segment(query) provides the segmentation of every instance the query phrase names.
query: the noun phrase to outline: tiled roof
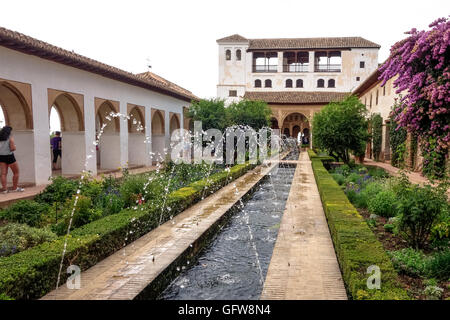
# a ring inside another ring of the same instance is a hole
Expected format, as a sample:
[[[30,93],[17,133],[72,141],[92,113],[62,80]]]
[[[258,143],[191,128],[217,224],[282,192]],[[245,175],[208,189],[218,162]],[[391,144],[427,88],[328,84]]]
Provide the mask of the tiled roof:
[[[198,100],[198,98],[190,92],[175,85],[170,86],[159,80],[154,77],[143,77],[100,62],[36,39],[17,32],[0,27],[0,45],[11,49],[69,66],[100,75],[109,78],[154,91],[167,95],[172,96],[185,101]]]
[[[333,101],[340,101],[344,99],[350,93],[344,92],[316,92],[294,91],[271,91],[251,92],[247,91],[244,95],[243,99],[253,100],[264,101],[268,103],[277,104],[326,104]]]
[[[216,42],[243,42],[247,43],[249,40],[243,37],[238,34],[235,34],[230,36],[216,40]]]
[[[380,45],[360,37],[328,37],[324,38],[299,38],[259,39],[250,39],[250,42],[248,50],[275,49],[327,49],[358,48],[380,48]]]
[[[147,80],[153,81],[154,80],[161,82],[163,85],[167,86],[173,90],[187,95],[191,95],[197,99],[199,99],[193,95],[192,92],[179,86],[172,82],[156,74],[149,71],[137,74],[139,76]]]

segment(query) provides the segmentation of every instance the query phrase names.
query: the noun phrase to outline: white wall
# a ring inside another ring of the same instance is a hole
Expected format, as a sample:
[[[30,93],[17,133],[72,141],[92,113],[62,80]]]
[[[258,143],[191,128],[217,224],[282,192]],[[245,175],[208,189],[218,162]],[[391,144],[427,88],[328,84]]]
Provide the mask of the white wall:
[[[91,155],[87,162],[89,170],[96,174],[96,152],[93,143],[95,139],[95,122],[94,97],[102,98],[120,102],[121,112],[125,112],[127,103],[145,106],[146,114],[151,112],[151,108],[165,110],[166,114],[170,112],[181,113],[183,107],[190,103],[152,91],[107,78],[75,68],[70,67],[2,47],[0,47],[0,78],[32,84],[34,138],[34,183],[41,184],[48,183],[48,179],[51,174],[51,157],[49,147],[49,122],[47,88],[80,94],[84,96],[85,144],[85,154]],[[128,130],[126,121],[122,119],[119,150],[120,165],[124,166],[128,160]],[[29,149],[27,155],[30,156]]]
[[[61,145],[62,149],[61,164],[62,174],[78,174],[84,170],[85,168],[86,155],[85,138],[84,132],[63,132],[62,135]]]
[[[146,165],[147,163],[146,142],[145,144],[146,139],[145,134],[141,133],[129,133],[128,136],[129,140],[128,147],[128,155],[129,159],[128,160],[129,165]]]

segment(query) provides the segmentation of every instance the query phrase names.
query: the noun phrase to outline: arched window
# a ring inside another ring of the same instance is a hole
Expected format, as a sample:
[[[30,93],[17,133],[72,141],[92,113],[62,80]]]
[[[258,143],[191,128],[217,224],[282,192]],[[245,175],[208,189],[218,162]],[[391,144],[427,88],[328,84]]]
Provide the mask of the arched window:
[[[239,61],[241,60],[241,50],[239,49],[237,50],[236,51],[236,60]]]
[[[270,79],[266,79],[265,82],[265,87],[267,88],[271,88],[272,86],[272,81]]]
[[[317,82],[317,87],[320,88],[324,88],[325,81],[323,79],[319,79]]]
[[[293,81],[291,79],[287,79],[285,84],[286,88],[292,88],[293,86]]]
[[[61,118],[57,108],[54,106],[52,106],[50,114],[50,120],[49,118],[50,126],[50,133],[58,131],[61,131]]]
[[[256,88],[260,88],[262,87],[262,83],[261,80],[257,79],[256,79],[254,83],[254,87]]]
[[[296,87],[299,88],[303,88],[303,80],[301,79],[297,79],[296,82]]]
[[[333,79],[329,79],[328,82],[328,87],[331,88],[335,88],[335,80]]]
[[[231,60],[231,50],[226,50],[225,54],[226,58],[226,60]]]

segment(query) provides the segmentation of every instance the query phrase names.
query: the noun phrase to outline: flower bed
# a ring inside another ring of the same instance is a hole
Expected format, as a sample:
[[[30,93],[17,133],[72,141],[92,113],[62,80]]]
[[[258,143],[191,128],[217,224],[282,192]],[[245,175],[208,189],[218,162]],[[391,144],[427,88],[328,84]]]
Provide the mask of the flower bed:
[[[348,293],[354,299],[409,299],[408,295],[399,283],[398,276],[387,254],[365,221],[348,199],[343,191],[324,167],[321,158],[313,155],[311,160],[314,173],[336,252]],[[366,269],[373,265],[379,266],[381,274],[381,289],[368,289],[367,284],[368,275]]]
[[[415,299],[436,299],[449,297],[450,257],[449,240],[450,210],[445,193],[446,189],[445,184],[437,187],[426,186],[422,187],[411,184],[405,176],[398,177],[390,177],[381,169],[373,167],[365,167],[360,165],[353,167],[342,165],[331,170],[331,175],[340,186],[386,250],[395,268],[398,272],[402,284]]]
[[[84,270],[138,238],[185,209],[209,194],[219,189],[231,181],[241,176],[256,165],[245,163],[216,173],[204,179],[194,182],[187,186],[169,193],[165,202],[147,203],[139,204],[131,208],[122,210],[118,213],[109,215],[75,229],[71,233],[67,238],[67,246],[62,270],[66,270],[69,265],[75,264]],[[61,236],[51,242],[47,242],[27,250],[0,259],[0,296],[18,299],[26,299],[39,298],[54,288],[56,283],[66,236]],[[61,278],[61,283],[66,282],[67,276],[63,271]]]

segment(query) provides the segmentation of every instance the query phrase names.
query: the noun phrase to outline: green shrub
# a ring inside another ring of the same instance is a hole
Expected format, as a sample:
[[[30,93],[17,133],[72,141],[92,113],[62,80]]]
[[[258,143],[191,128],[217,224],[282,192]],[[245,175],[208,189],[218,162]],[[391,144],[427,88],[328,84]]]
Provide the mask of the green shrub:
[[[416,277],[420,276],[425,274],[426,266],[426,257],[421,251],[415,250],[411,248],[406,248],[401,250],[388,252],[396,269],[405,274]]]
[[[345,182],[345,178],[342,174],[338,173],[333,173],[332,176],[336,181],[339,185],[343,185]]]
[[[354,173],[350,173],[346,179],[347,182],[349,182],[357,184],[357,183],[361,182],[362,178],[362,176],[360,174],[356,173],[352,172]]]
[[[389,176],[389,175],[384,169],[377,167],[369,166],[367,167],[368,171],[368,174],[375,179],[381,179],[388,178]]]
[[[73,230],[67,240],[66,252],[63,264],[63,271],[71,264],[76,264],[83,270],[85,270],[129,243],[135,240],[169,219],[171,215],[175,215],[200,200],[204,196],[215,191],[250,170],[254,165],[248,163],[233,166],[230,170],[224,170],[213,175],[206,179],[192,183],[188,186],[168,194],[166,205],[171,207],[172,211],[164,210],[158,205],[147,204],[139,207],[140,210],[126,209],[117,214],[109,215]],[[51,243],[47,242],[30,249],[5,258],[0,258],[0,293],[16,299],[31,299],[41,297],[54,287],[57,279],[65,237],[60,237]],[[61,283],[67,280],[67,275],[63,273],[61,279]],[[128,232],[133,229],[133,233]]]
[[[426,276],[444,280],[450,279],[450,248],[445,249],[447,250],[439,251],[433,254],[432,258],[428,260],[426,270]]]
[[[86,224],[96,220],[102,217],[102,213],[101,209],[95,208],[92,207],[92,202],[90,198],[85,196],[79,195],[78,196],[74,195],[71,199],[67,199],[62,211],[62,221],[56,225],[51,227],[58,235],[62,235],[66,233],[69,225],[70,221],[72,221],[71,226],[71,230],[82,226]],[[76,206],[74,205],[76,200]],[[78,200],[75,199],[78,197]]]
[[[97,180],[93,179],[88,179],[90,178],[86,177],[83,179],[81,184],[80,189],[81,194],[92,199],[95,199],[99,197],[103,192],[103,185],[102,181]]]
[[[399,231],[401,236],[414,248],[423,248],[427,242],[433,226],[443,212],[448,212],[449,205],[447,201],[446,191],[438,188],[433,188],[429,185],[422,187],[414,185],[406,189],[401,191],[399,206],[400,217],[399,222]]]
[[[384,227],[385,231],[392,233],[393,233],[395,228],[394,224],[385,224]]]
[[[448,248],[445,250],[436,252],[428,256],[427,256],[420,251],[409,248],[389,252],[393,263],[397,270],[411,276],[418,277],[424,277],[435,278],[445,280],[450,277],[450,251]]]
[[[29,200],[21,200],[14,203],[10,206],[4,210],[0,211],[0,218],[4,219],[11,222],[24,223],[34,227],[40,226],[42,222],[42,216],[49,210],[50,206],[44,203],[39,203],[35,201]]]
[[[347,290],[353,299],[409,299],[408,295],[399,282],[398,276],[391,262],[382,245],[377,239],[366,222],[348,200],[344,192],[325,169],[320,159],[311,159],[315,178],[316,180],[332,238]],[[366,273],[367,268],[372,265],[376,265],[380,268],[382,279],[381,290],[369,290],[366,285],[368,277]]]
[[[51,204],[55,202],[59,203],[63,203],[67,199],[74,195],[78,189],[79,185],[79,181],[66,178],[59,176],[51,179],[52,183],[47,186],[40,194],[36,196],[34,200],[38,202]]]
[[[381,182],[377,181],[373,181],[366,184],[361,191],[360,194],[357,205],[358,208],[368,208],[368,204],[369,200],[374,198],[380,192],[384,190],[384,186]]]
[[[20,224],[10,223],[0,228],[0,256],[8,256],[17,252],[22,251],[47,241],[55,240],[58,237],[48,229],[41,229],[30,227],[24,224]]]
[[[101,209],[102,208],[104,216],[118,213],[119,212],[123,209],[125,205],[125,201],[119,196],[115,194],[109,194],[102,197]]]
[[[393,191],[388,190],[384,190],[376,194],[376,196],[367,200],[367,206],[369,211],[380,216],[387,217],[392,217],[396,215],[398,210],[398,205],[396,196]]]
[[[450,215],[448,214],[442,214],[442,216],[438,222],[432,227],[430,239],[434,247],[450,247]]]

